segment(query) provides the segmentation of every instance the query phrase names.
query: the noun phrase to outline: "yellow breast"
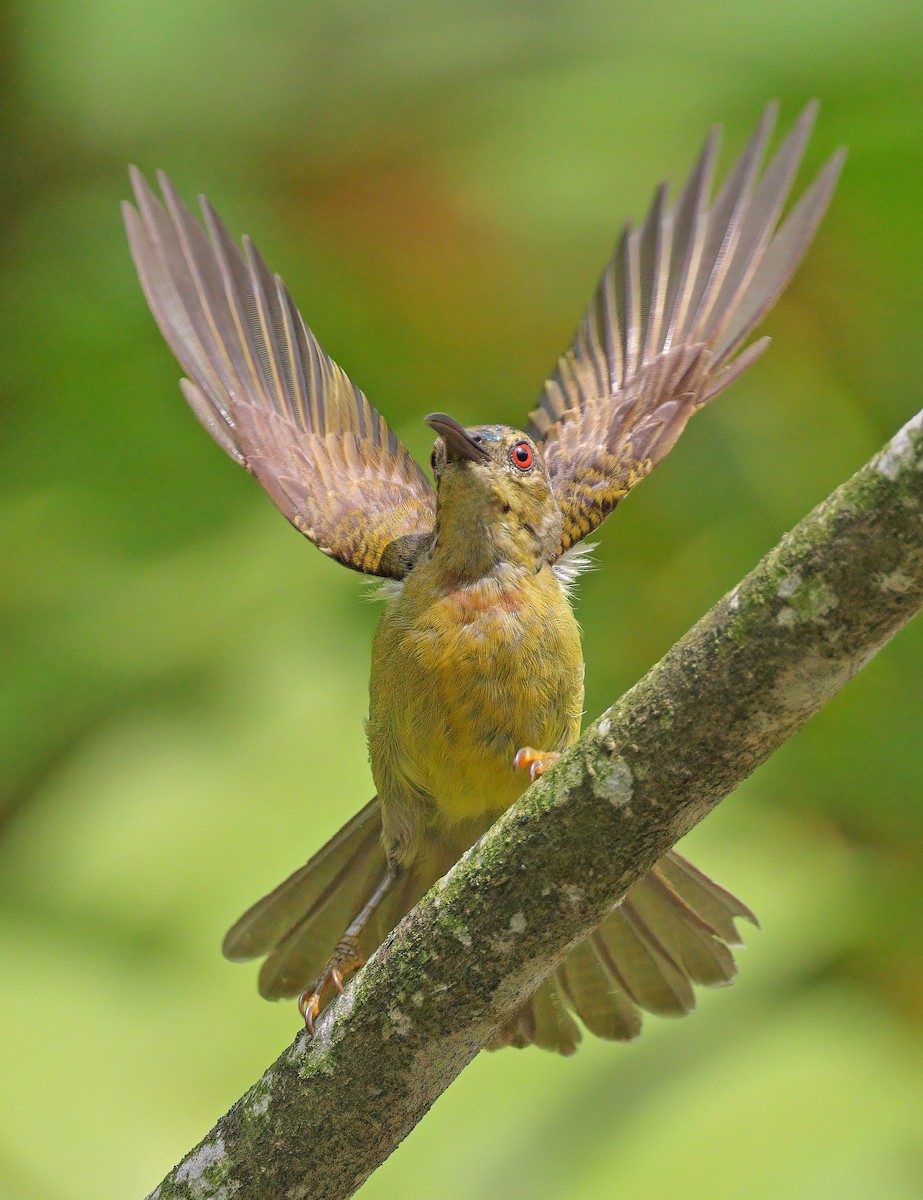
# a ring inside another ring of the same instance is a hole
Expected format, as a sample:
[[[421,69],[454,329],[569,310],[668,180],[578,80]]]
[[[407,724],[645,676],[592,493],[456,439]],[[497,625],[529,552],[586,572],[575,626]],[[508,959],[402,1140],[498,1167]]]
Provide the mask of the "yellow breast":
[[[511,769],[514,752],[528,744],[543,750],[561,750],[578,737],[583,698],[583,665],[578,626],[560,584],[548,566],[535,571],[509,567],[469,584],[442,580],[431,563],[421,563],[408,577],[403,589],[383,615],[373,646],[369,740],[372,769],[383,804],[400,803],[402,787],[431,797],[447,824],[482,815],[491,820],[523,791],[529,779]]]

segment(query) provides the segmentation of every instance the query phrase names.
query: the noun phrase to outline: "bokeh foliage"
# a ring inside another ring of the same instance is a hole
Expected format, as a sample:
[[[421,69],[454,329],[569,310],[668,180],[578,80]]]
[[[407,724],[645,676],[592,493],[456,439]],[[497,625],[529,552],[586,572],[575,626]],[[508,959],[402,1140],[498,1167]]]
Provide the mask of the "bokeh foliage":
[[[176,388],[177,370],[142,302],[117,218],[127,162],[166,167],[187,196],[204,189],[235,231],[249,231],[287,281],[311,326],[422,458],[429,452],[422,412],[519,423],[577,319],[622,219],[640,213],[657,179],[683,175],[711,121],[724,120],[733,152],[768,98],[780,97],[786,121],[815,93],[823,104],[809,166],[844,141],[851,155],[829,218],[793,287],[765,325],[776,341],[767,358],[689,430],[672,456],[602,531],[597,570],[580,588],[590,714],[620,693],[795,520],[872,453],[923,401],[923,224],[923,11],[912,0],[822,0],[806,4],[482,3],[381,1],[19,4],[2,8],[0,330],[2,618],[0,792],[0,1195],[17,1200],[143,1195],[294,1035],[294,1008],[257,1002],[252,971],[223,963],[216,949],[228,921],[329,836],[371,793],[362,729],[373,607],[362,602],[362,581],[311,550],[195,425]],[[480,1056],[362,1195],[584,1198],[606,1194],[724,1198],[917,1197],[923,1187],[923,966],[922,962],[923,627],[917,622],[690,839],[697,860],[751,902],[765,921],[731,993],[703,995],[700,1013],[678,1024],[653,1020],[631,1048],[587,1042],[569,1062],[535,1052]]]

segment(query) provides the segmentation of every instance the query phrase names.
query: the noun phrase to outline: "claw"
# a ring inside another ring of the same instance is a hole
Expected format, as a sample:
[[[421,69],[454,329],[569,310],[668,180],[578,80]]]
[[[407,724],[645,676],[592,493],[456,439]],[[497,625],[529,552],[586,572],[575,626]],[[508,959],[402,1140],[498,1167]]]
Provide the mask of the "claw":
[[[314,1037],[314,1023],[324,1003],[324,994],[331,985],[342,995],[344,991],[343,977],[347,972],[351,972],[362,966],[363,962],[352,939],[342,941],[337,947],[324,969],[310,987],[302,992],[298,1000],[298,1008],[310,1036]]]
[[[312,990],[309,994],[306,989],[299,997],[298,1006],[309,1035],[313,1038],[314,1034],[314,1021],[320,1010],[320,993],[316,990]]]
[[[323,970],[310,986],[301,993],[298,1000],[298,1008],[310,1036],[314,1037],[314,1022],[326,1001],[325,997],[330,987],[334,987],[341,995],[344,991],[343,977],[347,974],[363,966],[365,961],[359,950],[359,939],[367,923],[393,884],[394,874],[390,867],[378,884],[371,896],[341,937]]]
[[[555,763],[560,756],[559,752],[550,751],[542,752],[529,746],[519,748],[514,756],[513,763],[513,770],[529,770],[530,778],[533,782]]]

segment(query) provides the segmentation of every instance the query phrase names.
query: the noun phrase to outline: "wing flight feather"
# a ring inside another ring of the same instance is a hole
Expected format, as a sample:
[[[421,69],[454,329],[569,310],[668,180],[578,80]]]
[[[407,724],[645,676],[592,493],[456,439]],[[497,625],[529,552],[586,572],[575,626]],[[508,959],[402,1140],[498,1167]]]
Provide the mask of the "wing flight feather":
[[[696,165],[673,206],[667,205],[665,184],[658,188],[649,213],[639,228],[626,227],[571,346],[561,359],[530,419],[529,431],[538,441],[564,514],[564,530],[557,557],[598,526],[627,492],[671,450],[692,414],[734,381],[767,348],[768,337],[740,349],[791,278],[811,242],[834,189],[844,155],[838,150],[780,224],[780,218],[812,128],[817,106],[809,103],[761,176],[760,169],[776,118],[777,106],[771,103],[713,202],[709,202],[720,131],[712,130]]]
[[[152,314],[187,376],[181,383],[183,394],[198,419],[223,450],[255,476],[289,521],[324,552],[359,572],[401,579],[431,540],[435,519],[435,495],[421,469],[361,391],[323,350],[303,321],[279,275],[273,275],[250,240],[244,237],[242,253],[207,200],[201,199],[204,227],[195,220],[165,175],[158,175],[163,201],[158,198],[138,170],[131,171],[137,210],[127,202],[122,208],[132,253]]]

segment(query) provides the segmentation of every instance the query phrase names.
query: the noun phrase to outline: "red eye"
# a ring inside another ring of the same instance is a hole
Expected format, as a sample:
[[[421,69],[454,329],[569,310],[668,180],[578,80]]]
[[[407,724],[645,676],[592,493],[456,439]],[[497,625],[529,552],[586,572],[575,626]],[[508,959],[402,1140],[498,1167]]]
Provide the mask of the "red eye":
[[[511,459],[515,466],[522,470],[526,470],[532,465],[534,456],[532,449],[527,442],[520,442],[511,450]]]

